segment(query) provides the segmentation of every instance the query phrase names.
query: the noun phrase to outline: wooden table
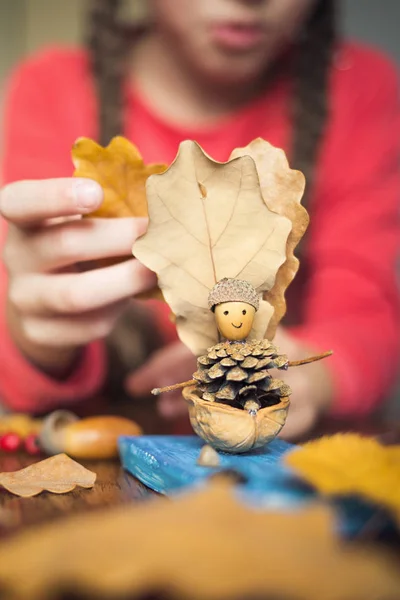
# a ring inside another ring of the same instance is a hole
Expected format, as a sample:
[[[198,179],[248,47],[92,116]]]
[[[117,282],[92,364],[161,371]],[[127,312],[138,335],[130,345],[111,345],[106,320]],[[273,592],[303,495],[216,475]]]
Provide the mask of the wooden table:
[[[142,501],[153,493],[123,470],[117,460],[113,461],[80,462],[97,474],[96,484],[91,490],[79,488],[69,493],[60,495],[44,493],[32,498],[19,498],[3,490],[0,491],[0,539],[35,524],[39,524],[74,513],[97,510],[96,509],[125,503]],[[22,454],[10,456],[0,453],[0,471],[10,471],[25,467],[38,459]]]
[[[153,493],[123,470],[117,460],[113,461],[87,462],[83,464],[98,474],[96,484],[92,490],[78,489],[65,495],[57,495],[45,493],[33,498],[20,498],[0,489],[0,539],[24,528],[51,520],[61,518],[66,515],[124,503],[145,501]],[[375,419],[350,423],[331,420],[321,424],[310,437],[317,437],[323,434],[341,431],[354,431],[380,437],[384,442],[391,443],[400,442],[400,424],[388,423]],[[146,433],[171,433],[170,426],[156,417],[156,410],[148,403],[143,403],[133,407],[121,405],[113,412],[130,413],[142,426]],[[39,459],[25,454],[6,454],[0,452],[0,471],[15,471]],[[102,404],[97,402],[97,409]]]
[[[120,462],[116,459],[107,461],[78,461],[97,474],[96,483],[93,489],[88,490],[79,488],[67,494],[57,495],[49,493],[44,493],[32,498],[19,498],[0,488],[0,540],[31,525],[47,522],[67,515],[130,502],[137,502],[155,494],[122,469]],[[170,433],[170,426],[158,417],[154,405],[150,402],[138,403],[132,407],[132,403],[127,404],[123,402],[111,403],[104,399],[96,399],[74,412],[79,413],[82,417],[92,414],[120,414],[135,419],[141,426],[146,433],[153,432],[157,434]],[[25,453],[11,454],[0,451],[0,471],[15,471],[46,457],[42,456],[31,457]]]

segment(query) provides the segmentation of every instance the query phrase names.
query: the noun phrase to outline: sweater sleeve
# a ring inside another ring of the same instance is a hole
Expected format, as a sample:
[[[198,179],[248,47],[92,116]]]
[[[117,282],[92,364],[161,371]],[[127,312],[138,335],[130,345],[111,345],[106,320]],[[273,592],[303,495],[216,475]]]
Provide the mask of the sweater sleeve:
[[[52,50],[22,64],[12,76],[8,84],[3,121],[3,148],[2,185],[18,180],[68,176],[72,174],[72,165],[70,158],[71,141],[80,135],[90,135],[90,121],[95,120],[91,114],[85,119],[85,106],[79,109],[79,119],[72,119],[76,126],[71,128],[71,110],[64,110],[66,99],[73,97],[74,86],[78,93],[86,84],[83,74],[83,55]],[[102,342],[91,343],[83,352],[80,361],[67,380],[59,381],[45,375],[31,365],[21,354],[8,334],[5,312],[7,287],[7,274],[4,265],[0,264],[0,404],[9,409],[34,413],[49,410],[57,406],[81,400],[94,394],[100,389],[105,377],[106,365],[105,350]],[[4,245],[8,226],[3,220],[0,224],[0,250]],[[86,120],[86,130],[81,129],[80,122]]]
[[[398,367],[400,330],[399,295],[396,272],[400,240],[399,208],[400,188],[399,160],[400,156],[400,112],[397,74],[387,59],[376,57],[362,65],[355,59],[347,75],[348,87],[342,90],[342,103],[347,109],[333,113],[327,134],[317,189],[311,209],[312,213],[308,252],[311,279],[305,304],[306,308],[303,325],[291,331],[297,338],[317,349],[333,349],[334,355],[325,362],[330,369],[335,391],[332,413],[338,416],[349,416],[367,414],[383,401],[395,379]]]

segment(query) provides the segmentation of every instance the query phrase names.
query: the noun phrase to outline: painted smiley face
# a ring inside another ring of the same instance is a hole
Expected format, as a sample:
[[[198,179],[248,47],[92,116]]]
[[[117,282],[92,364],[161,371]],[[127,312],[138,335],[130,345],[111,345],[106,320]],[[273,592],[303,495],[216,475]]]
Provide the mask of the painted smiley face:
[[[215,306],[215,315],[217,326],[220,332],[227,340],[236,341],[243,340],[247,338],[252,328],[254,319],[255,311],[254,307],[244,302],[226,302]]]

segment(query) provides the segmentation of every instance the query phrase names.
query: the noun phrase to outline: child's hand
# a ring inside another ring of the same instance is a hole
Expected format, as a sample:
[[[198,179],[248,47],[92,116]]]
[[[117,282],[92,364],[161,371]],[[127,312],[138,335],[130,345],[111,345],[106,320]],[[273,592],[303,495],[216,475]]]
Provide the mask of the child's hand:
[[[196,364],[196,358],[182,342],[177,341],[155,352],[145,364],[129,376],[126,382],[126,388],[128,392],[137,397],[149,395],[152,389],[190,380],[197,367]],[[158,401],[159,412],[166,418],[174,418],[187,412],[187,406],[182,397],[182,390],[178,390],[165,393],[159,396]]]
[[[23,353],[40,367],[54,373],[61,373],[70,367],[78,348],[96,339],[107,336],[129,298],[154,286],[155,276],[134,259],[108,267],[77,273],[76,263],[111,257],[130,256],[133,242],[143,232],[146,225],[146,219],[80,219],[82,215],[92,212],[102,201],[102,188],[95,182],[87,179],[70,178],[38,181],[24,181],[7,185],[0,193],[0,215],[9,222],[3,257],[9,278],[7,315],[10,334]]]
[[[331,403],[333,394],[333,388],[327,363],[329,358],[305,365],[290,368],[285,372],[278,372],[275,376],[289,384],[292,390],[291,401],[285,426],[284,426],[279,436],[288,440],[295,440],[310,432],[322,415],[327,412]],[[317,354],[326,349],[310,349],[304,346],[281,327],[278,328],[274,341],[281,353],[286,354],[290,360],[299,360]]]

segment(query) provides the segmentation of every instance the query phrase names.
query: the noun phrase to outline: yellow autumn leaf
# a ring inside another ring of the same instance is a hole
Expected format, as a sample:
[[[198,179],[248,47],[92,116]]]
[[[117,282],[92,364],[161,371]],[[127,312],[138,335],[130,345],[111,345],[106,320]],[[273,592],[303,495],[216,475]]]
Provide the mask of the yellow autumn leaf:
[[[0,542],[0,588],[7,598],[22,600],[56,600],[68,591],[79,597],[82,591],[87,598],[140,598],[155,594],[173,599],[212,600],[229,600],[237,598],[289,598],[295,600],[397,600],[400,587],[400,576],[397,561],[393,556],[376,548],[349,543],[335,538],[333,514],[326,507],[313,507],[288,513],[276,511],[266,512],[251,509],[238,501],[229,485],[217,481],[205,489],[195,491],[167,501],[161,498],[138,504],[128,504],[70,517],[24,531]]]
[[[137,147],[121,135],[113,138],[107,147],[103,147],[91,139],[83,137],[77,139],[72,148],[71,154],[75,169],[74,173],[75,177],[89,178],[98,182],[103,189],[104,197],[102,204],[97,210],[84,216],[87,217],[109,218],[128,217],[144,217],[148,215],[146,195],[146,181],[150,175],[162,173],[168,166],[164,164],[152,164],[146,165]],[[154,298],[163,301],[163,295],[157,286],[155,289],[137,296],[138,299]],[[96,262],[100,266],[109,266],[128,259],[131,255],[125,258],[107,259]]]
[[[337,496],[350,495],[356,495],[376,504],[388,508],[400,525],[400,445],[384,446],[374,439],[360,436],[356,434],[338,434],[330,437],[325,437],[307,443],[286,455],[284,461],[290,467],[300,476],[324,494]]]
[[[42,419],[33,419],[30,415],[22,413],[7,413],[0,416],[0,435],[2,435],[10,432],[15,433],[22,437],[26,437],[30,434],[37,434],[41,430],[42,424]]]
[[[72,160],[75,167],[74,176],[88,178],[95,180],[103,187],[104,199],[100,207],[88,216],[92,216],[108,218],[133,216],[140,217],[147,216],[146,185],[147,178],[153,174],[163,172],[168,166],[163,164],[145,164],[139,151],[136,146],[123,137],[119,136],[112,139],[107,147],[103,147],[90,139],[82,137],[77,139],[72,149]]]

